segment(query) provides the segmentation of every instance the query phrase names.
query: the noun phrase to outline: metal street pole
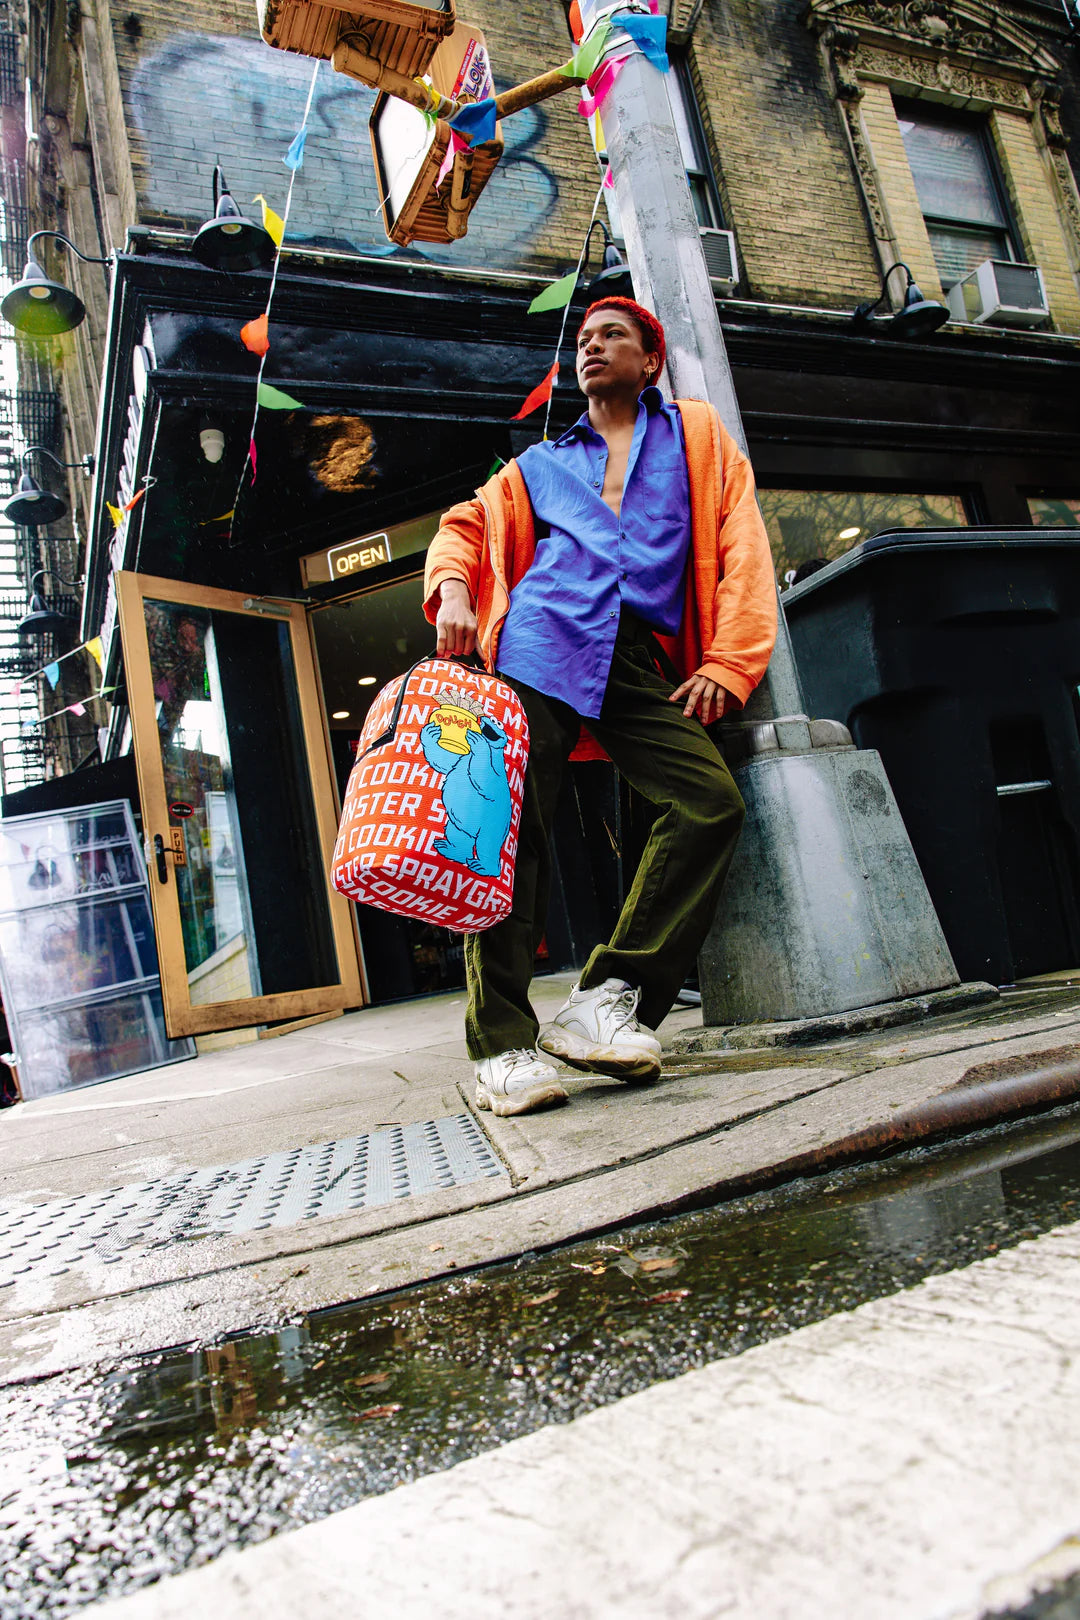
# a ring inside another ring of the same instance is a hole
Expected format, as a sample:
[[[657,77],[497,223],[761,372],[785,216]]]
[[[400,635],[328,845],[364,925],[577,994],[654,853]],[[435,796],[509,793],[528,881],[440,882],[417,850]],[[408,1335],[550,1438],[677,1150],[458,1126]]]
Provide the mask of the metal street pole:
[[[820,1017],[957,984],[956,970],[877,752],[855,748],[845,727],[832,720],[808,720],[782,608],[780,635],[765,679],[738,724],[727,728],[729,758],[748,809],[746,829],[699,965],[706,1025]],[[667,366],[674,396],[711,400],[737,444],[746,449],[744,430],[667,92],[665,77],[615,23],[604,56],[632,52],[603,103],[603,126],[635,294],[664,324],[667,340]]]

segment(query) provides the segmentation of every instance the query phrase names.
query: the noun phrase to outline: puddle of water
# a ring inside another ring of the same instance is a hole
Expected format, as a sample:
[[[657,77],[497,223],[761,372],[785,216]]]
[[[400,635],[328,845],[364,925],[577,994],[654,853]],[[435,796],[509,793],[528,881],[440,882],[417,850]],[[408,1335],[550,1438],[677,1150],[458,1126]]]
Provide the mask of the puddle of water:
[[[989,1254],[1080,1217],[1080,1105],[1041,1118],[739,1201],[335,1311],[209,1348],[169,1352],[112,1369],[59,1376],[4,1391],[0,1499],[0,1617],[58,1616],[307,1522],[553,1422],[564,1422],[637,1390]]]

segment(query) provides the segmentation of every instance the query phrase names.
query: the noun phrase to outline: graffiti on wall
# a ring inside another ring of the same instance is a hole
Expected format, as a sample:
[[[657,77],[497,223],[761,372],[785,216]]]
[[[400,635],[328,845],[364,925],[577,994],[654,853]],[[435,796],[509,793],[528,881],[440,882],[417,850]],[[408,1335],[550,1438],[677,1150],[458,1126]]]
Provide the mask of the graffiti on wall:
[[[289,175],[281,159],[301,122],[314,62],[273,50],[260,40],[184,33],[142,60],[131,81],[131,108],[145,167],[139,177],[141,214],[188,225],[205,219],[211,212],[213,166],[220,160],[235,198],[245,210],[260,191],[281,211]],[[325,62],[320,70],[303,164],[294,194],[288,238],[298,245],[382,255],[401,252],[386,240],[367,127],[375,92],[337,74]],[[507,267],[528,259],[544,222],[550,218],[558,193],[557,183],[535,151],[544,127],[544,115],[535,107],[515,116],[504,125],[505,154],[471,217],[466,239],[446,247],[419,243],[410,252],[435,262]]]

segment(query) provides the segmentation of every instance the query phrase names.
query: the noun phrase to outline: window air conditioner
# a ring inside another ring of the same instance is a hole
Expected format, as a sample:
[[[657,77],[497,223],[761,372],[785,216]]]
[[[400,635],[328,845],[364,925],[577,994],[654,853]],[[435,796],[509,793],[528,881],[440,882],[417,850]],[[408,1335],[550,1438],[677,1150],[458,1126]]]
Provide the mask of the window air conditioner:
[[[1042,274],[1038,266],[1010,261],[986,260],[948,290],[947,299],[952,319],[960,322],[1021,327],[1041,324],[1049,314]]]
[[[724,294],[730,294],[738,283],[739,271],[734,235],[732,231],[703,226],[700,231],[705,260],[714,289]]]

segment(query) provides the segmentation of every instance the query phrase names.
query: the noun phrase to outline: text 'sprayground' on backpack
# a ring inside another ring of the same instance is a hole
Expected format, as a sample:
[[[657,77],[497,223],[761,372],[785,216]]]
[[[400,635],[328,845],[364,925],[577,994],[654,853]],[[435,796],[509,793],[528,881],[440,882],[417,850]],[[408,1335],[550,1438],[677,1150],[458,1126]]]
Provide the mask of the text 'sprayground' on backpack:
[[[510,912],[529,738],[525,712],[517,695],[506,683],[476,668],[445,659],[428,658],[382,689],[367,715],[348,785],[331,872],[334,888],[353,899],[393,913],[458,931],[477,932],[494,925]]]

